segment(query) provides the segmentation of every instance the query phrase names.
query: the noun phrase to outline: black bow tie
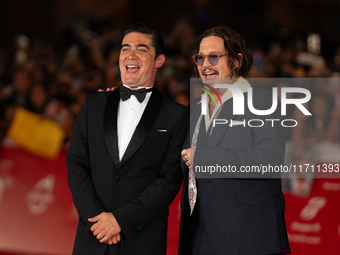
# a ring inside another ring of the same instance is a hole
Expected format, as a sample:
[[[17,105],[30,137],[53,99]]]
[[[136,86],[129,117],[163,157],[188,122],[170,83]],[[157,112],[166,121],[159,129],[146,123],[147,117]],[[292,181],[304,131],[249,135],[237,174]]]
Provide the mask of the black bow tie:
[[[119,90],[120,94],[120,98],[124,101],[130,98],[132,96],[130,95],[135,95],[135,96],[140,103],[142,103],[144,100],[146,96],[146,93],[151,92],[153,89],[153,87],[149,89],[144,88],[140,89],[133,90],[125,87],[125,86],[121,85]]]

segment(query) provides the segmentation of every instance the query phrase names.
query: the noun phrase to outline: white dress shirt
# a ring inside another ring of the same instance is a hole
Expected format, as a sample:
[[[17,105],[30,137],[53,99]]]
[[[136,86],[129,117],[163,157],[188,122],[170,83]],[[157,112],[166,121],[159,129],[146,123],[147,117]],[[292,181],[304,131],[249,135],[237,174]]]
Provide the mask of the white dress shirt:
[[[210,127],[210,126],[215,118],[215,116],[221,106],[220,102],[218,100],[211,116],[208,114],[207,113],[204,117],[206,127],[206,131],[207,133]],[[239,77],[235,82],[233,85],[239,88],[243,93],[247,93],[248,90],[251,86],[249,82],[245,79],[243,77]],[[232,92],[231,94],[230,90],[227,90],[221,97],[222,106],[227,101],[232,98]],[[209,109],[209,103],[207,99],[207,109]],[[202,102],[200,101],[198,104],[199,104]],[[211,131],[212,133],[212,128]]]
[[[118,142],[119,160],[121,161],[126,150],[129,144],[133,134],[139,122],[148,103],[151,96],[152,92],[148,92],[143,102],[141,104],[134,95],[130,95],[132,96],[124,102],[121,98],[120,100],[118,110],[118,118],[117,116],[118,122],[117,126],[118,138]],[[124,87],[131,89],[131,88],[123,84]],[[136,89],[141,89],[146,87],[139,87]]]

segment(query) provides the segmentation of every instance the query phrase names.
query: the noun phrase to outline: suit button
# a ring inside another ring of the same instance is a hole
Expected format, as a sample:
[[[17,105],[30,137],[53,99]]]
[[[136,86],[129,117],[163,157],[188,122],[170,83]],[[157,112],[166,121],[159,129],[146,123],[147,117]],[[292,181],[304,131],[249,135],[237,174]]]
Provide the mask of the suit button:
[[[115,179],[118,183],[119,182],[121,178],[120,176],[116,176]]]
[[[83,227],[86,227],[85,222],[83,220],[79,218],[79,221]]]

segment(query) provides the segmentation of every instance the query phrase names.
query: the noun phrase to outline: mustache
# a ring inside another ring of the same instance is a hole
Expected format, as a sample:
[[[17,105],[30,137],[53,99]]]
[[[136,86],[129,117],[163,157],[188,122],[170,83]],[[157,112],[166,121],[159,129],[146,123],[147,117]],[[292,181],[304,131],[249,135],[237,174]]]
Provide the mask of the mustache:
[[[206,67],[208,68],[204,68],[202,71],[202,76],[203,76],[205,71],[212,71],[217,73],[218,74],[220,73],[216,70],[210,67]]]

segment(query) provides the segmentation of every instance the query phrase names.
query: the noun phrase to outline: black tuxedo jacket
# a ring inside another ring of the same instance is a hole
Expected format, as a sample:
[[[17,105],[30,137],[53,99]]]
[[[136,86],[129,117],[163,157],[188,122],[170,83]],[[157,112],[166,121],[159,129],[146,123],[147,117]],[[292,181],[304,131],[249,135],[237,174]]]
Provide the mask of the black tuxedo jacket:
[[[225,175],[229,178],[205,178],[197,179],[198,194],[197,201],[193,214],[189,216],[190,209],[188,199],[188,168],[182,163],[182,171],[184,176],[179,247],[179,255],[191,254],[193,234],[199,221],[204,222],[205,230],[210,241],[213,254],[218,255],[265,254],[290,253],[284,217],[285,205],[285,200],[282,193],[280,179],[262,177],[257,174],[239,175],[235,174]],[[223,104],[218,119],[246,120],[246,127],[240,126],[229,127],[225,125],[216,125],[209,139],[203,145],[200,131],[193,164],[197,166],[222,164],[226,166],[229,164],[238,167],[248,165],[279,165],[283,163],[285,143],[284,129],[278,121],[272,128],[270,121],[262,127],[258,128],[248,126],[247,121],[251,119],[280,119],[279,109],[270,116],[257,116],[250,112],[245,104],[245,113],[241,116],[233,116],[233,98]],[[254,109],[265,110],[271,107],[271,93],[266,89],[253,88]],[[185,140],[183,148],[190,147],[194,128],[201,111],[201,105],[196,101],[192,102],[190,115],[190,131]],[[248,94],[244,94],[246,103]],[[256,122],[250,125],[260,125]]]
[[[117,116],[119,101],[119,90],[111,92],[104,92],[89,94],[86,98],[78,115],[74,132],[67,155],[68,184],[71,191],[74,203],[79,215],[79,220],[73,254],[86,255],[117,254],[135,255],[148,254],[166,254],[166,242],[168,207],[175,197],[180,188],[182,180],[182,174],[180,168],[180,151],[185,135],[188,116],[187,108],[164,97],[156,90],[153,91],[145,110],[121,161],[118,159]],[[117,245],[111,245],[101,244],[89,230],[92,224],[87,220],[103,212],[112,212],[122,229],[122,241]]]

